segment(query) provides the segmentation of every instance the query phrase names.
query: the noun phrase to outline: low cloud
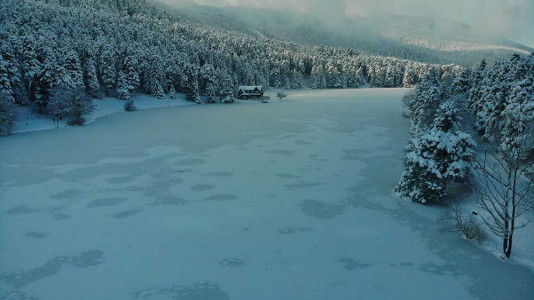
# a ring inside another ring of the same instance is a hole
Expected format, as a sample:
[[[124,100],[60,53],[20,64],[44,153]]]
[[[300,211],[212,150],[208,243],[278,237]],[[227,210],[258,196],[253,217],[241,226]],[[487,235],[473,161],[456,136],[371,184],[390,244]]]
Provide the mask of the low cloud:
[[[418,0],[376,0],[372,1],[366,0],[190,0],[200,5],[258,7],[288,10],[320,17],[324,20],[338,21],[343,18],[368,17],[366,18],[386,17],[392,15],[417,16],[423,16],[440,20],[465,23],[471,27],[475,33],[483,35],[505,37],[521,42],[534,48],[534,0],[454,0],[440,1]],[[182,3],[186,0],[160,0],[170,4]]]

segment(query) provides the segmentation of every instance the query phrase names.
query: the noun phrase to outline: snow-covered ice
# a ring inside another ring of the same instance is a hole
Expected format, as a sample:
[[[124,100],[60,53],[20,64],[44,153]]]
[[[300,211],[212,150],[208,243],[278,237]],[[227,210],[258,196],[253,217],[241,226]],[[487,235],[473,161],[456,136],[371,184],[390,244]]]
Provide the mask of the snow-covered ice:
[[[392,192],[403,170],[404,147],[409,136],[408,122],[401,114],[403,89],[362,89],[290,92],[288,101],[265,104],[201,105],[154,109],[136,113],[103,117],[89,126],[18,134],[0,140],[0,197],[0,298],[77,299],[244,299],[532,299],[534,292],[534,271],[511,261],[501,261],[479,247],[452,234],[440,232],[436,220],[440,214],[439,207],[418,205],[398,199]]]

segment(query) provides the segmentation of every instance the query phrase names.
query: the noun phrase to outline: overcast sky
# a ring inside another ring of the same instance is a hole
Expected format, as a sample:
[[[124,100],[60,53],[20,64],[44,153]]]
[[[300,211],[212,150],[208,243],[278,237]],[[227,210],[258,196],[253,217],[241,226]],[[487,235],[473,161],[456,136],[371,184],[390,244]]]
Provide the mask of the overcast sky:
[[[287,9],[304,13],[331,18],[363,16],[368,17],[385,16],[393,14],[410,15],[422,15],[447,20],[467,23],[476,31],[487,31],[499,36],[505,36],[534,48],[534,0],[193,0],[191,1],[200,4],[220,6],[242,6]],[[179,3],[185,0],[161,0],[168,3]]]

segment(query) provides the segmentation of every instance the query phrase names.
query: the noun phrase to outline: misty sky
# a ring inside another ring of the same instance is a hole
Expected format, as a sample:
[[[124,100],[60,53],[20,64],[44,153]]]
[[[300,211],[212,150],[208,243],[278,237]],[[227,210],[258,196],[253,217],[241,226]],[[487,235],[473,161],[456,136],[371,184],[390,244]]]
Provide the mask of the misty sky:
[[[426,16],[458,22],[464,22],[471,26],[475,32],[485,32],[497,36],[505,36],[534,48],[534,0],[190,0],[199,4],[221,6],[238,6],[263,7],[281,9],[286,9],[328,18],[351,17],[363,16],[368,17],[381,17],[393,14],[407,15]],[[180,3],[188,0],[160,0],[169,3]]]

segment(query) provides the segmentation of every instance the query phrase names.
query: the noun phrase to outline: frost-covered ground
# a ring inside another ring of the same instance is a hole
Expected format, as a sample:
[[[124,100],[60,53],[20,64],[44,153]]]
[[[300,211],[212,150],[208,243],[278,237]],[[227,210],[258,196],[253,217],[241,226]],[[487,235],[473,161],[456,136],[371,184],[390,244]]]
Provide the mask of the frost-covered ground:
[[[405,90],[362,89],[350,90],[291,92],[288,102],[240,103],[232,105],[197,105],[149,110],[132,114],[119,114],[102,118],[88,126],[19,134],[0,139],[0,197],[0,298],[5,299],[181,299],[306,299],[531,299],[534,294],[534,272],[511,261],[503,262],[481,248],[452,234],[439,232],[436,222],[440,208],[413,204],[399,199],[391,193],[403,169],[403,151],[408,135],[408,123],[401,115],[401,98]]]

